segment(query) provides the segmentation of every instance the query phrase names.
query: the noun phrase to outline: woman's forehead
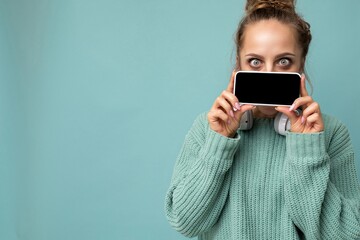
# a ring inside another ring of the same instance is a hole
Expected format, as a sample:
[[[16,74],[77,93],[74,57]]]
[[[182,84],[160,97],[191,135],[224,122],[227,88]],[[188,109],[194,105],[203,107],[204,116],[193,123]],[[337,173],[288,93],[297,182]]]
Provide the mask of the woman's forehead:
[[[264,20],[256,23],[251,24],[247,26],[244,33],[244,37],[242,47],[240,51],[244,52],[253,52],[255,51],[259,53],[264,52],[270,53],[271,52],[278,53],[279,51],[284,52],[288,52],[297,53],[301,51],[300,47],[297,40],[297,34],[295,30],[291,25],[282,23],[276,20]]]

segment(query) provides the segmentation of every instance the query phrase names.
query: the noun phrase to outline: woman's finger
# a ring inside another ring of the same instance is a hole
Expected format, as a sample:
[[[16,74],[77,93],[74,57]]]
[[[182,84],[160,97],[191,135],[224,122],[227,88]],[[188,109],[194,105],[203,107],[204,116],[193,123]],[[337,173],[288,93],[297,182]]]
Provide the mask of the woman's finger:
[[[229,117],[225,112],[220,109],[212,109],[208,114],[208,118],[210,125],[213,124],[218,125],[216,124],[220,124],[220,122],[224,122],[225,123],[229,121]]]
[[[229,118],[228,114],[227,114],[223,111],[221,109],[217,109],[214,113],[214,118],[215,116],[218,120],[219,119],[224,122],[228,122],[230,118]]]
[[[308,107],[304,109],[303,113],[302,113],[304,118],[306,118],[311,115],[315,113],[319,113],[320,111],[320,107],[318,103],[316,102],[312,102]]]
[[[294,122],[298,119],[298,115],[297,112],[293,111],[290,111],[288,107],[285,107],[279,106],[275,108],[278,112],[280,112],[284,114],[289,118],[290,122]]]
[[[232,92],[224,91],[222,93],[222,97],[225,99],[231,104],[233,108],[239,108],[240,107],[238,99]],[[238,110],[240,109],[236,109]]]
[[[226,91],[230,92],[232,93],[234,88],[234,84],[236,72],[236,70],[233,70],[230,80],[230,81],[227,87]]]
[[[311,115],[307,117],[305,121],[308,123],[315,123],[319,121],[321,117],[319,113],[315,113],[311,114]]]
[[[307,123],[318,123],[321,127],[323,124],[321,116],[321,112],[319,104],[317,102],[313,102],[305,109],[304,109],[302,118],[301,120],[304,125],[305,121]]]
[[[240,106],[241,107],[236,96],[234,94],[227,91],[223,91],[219,97],[216,100],[213,106],[214,107],[224,106],[225,105],[220,105],[221,101],[222,102],[224,103],[222,99],[226,100],[230,105],[233,110],[235,111],[240,110]]]
[[[235,120],[236,118],[239,122],[240,120],[240,119],[245,112],[251,110],[252,110],[256,107],[255,106],[248,104],[243,104],[245,105],[241,105],[239,110],[234,112],[235,116]]]
[[[301,76],[300,89],[300,93],[301,97],[309,96],[309,95],[306,88],[306,78],[305,74],[302,74]]]
[[[237,102],[235,97],[235,101],[231,96],[227,96],[227,94],[231,94],[224,91],[225,93],[219,96],[216,100],[212,108],[221,108],[225,110],[225,112],[226,112],[233,117],[234,117],[234,111],[238,110],[239,106],[231,102]]]
[[[300,107],[303,106],[307,106],[313,102],[313,100],[311,96],[305,96],[303,97],[297,98],[292,105],[289,110],[292,111],[296,110]]]

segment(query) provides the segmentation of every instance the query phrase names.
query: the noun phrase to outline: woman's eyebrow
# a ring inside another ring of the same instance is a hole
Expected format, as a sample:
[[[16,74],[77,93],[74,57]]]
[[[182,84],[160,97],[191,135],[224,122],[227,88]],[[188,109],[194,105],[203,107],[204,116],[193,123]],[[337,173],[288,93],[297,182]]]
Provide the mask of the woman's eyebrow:
[[[290,56],[294,57],[297,55],[295,54],[290,52],[287,52],[283,53],[276,55],[275,59],[276,58],[277,58],[285,56]]]
[[[294,57],[297,55],[291,52],[283,52],[285,53],[281,53],[275,56],[275,58],[283,57],[284,56],[289,56]],[[244,56],[249,57],[263,58],[264,57],[258,54],[253,53],[249,53]]]
[[[250,53],[248,54],[244,55],[248,57],[249,57],[249,56],[258,58],[262,58],[262,56],[254,53]]]

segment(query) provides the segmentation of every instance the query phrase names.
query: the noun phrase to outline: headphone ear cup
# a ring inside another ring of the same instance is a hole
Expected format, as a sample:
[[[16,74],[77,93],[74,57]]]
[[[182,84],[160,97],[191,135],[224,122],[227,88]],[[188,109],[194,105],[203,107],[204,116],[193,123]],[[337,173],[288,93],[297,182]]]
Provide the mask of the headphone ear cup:
[[[253,114],[251,110],[247,110],[249,111],[244,112],[240,120],[240,123],[239,130],[250,130],[252,128],[253,124]]]
[[[286,115],[282,113],[278,113],[275,118],[274,123],[274,127],[275,131],[281,135],[284,135],[285,137],[286,131],[290,130],[291,126],[290,120],[289,119]]]

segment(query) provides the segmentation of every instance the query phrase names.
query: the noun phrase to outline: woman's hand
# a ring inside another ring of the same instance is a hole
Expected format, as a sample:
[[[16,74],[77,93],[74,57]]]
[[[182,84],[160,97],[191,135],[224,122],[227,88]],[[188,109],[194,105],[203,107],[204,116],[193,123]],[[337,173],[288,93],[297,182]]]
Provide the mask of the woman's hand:
[[[324,130],[324,125],[320,108],[319,104],[313,100],[311,96],[309,96],[306,89],[305,80],[305,75],[303,74],[301,78],[301,82],[300,97],[294,101],[293,105],[289,108],[285,107],[277,107],[276,110],[285,114],[289,118],[291,125],[291,132],[300,133],[313,133],[320,132]],[[298,115],[295,110],[296,110],[300,107],[302,107],[302,114]]]
[[[234,137],[239,126],[241,118],[244,112],[253,108],[253,105],[240,105],[237,97],[233,94],[235,71],[233,71],[229,84],[226,90],[223,91],[219,97],[218,96],[208,114],[208,120],[211,129],[220,134],[227,137]]]

